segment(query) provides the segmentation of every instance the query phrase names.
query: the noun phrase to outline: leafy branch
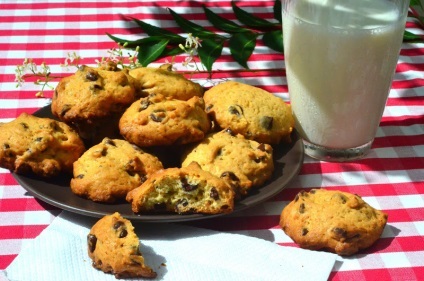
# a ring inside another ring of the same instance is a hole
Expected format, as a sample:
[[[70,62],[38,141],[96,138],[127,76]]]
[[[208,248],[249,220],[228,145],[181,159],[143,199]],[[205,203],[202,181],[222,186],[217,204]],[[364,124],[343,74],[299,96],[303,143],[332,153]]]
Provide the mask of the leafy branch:
[[[228,46],[231,55],[233,59],[246,69],[249,69],[247,63],[255,48],[259,37],[261,37],[264,45],[275,51],[282,53],[284,49],[282,37],[282,17],[281,13],[282,9],[281,0],[275,0],[273,8],[273,16],[275,21],[270,21],[263,19],[245,11],[236,5],[234,1],[231,2],[232,9],[237,20],[245,26],[239,25],[232,21],[222,17],[203,5],[203,9],[207,19],[215,28],[226,33],[226,35],[220,35],[206,29],[201,26],[190,21],[179,15],[171,9],[168,9],[173,18],[180,28],[191,36],[193,35],[199,41],[199,45],[187,52],[188,50],[180,47],[187,39],[177,34],[162,28],[156,27],[135,18],[131,18],[149,37],[133,41],[119,38],[107,33],[111,39],[120,44],[127,44],[127,48],[132,48],[139,47],[140,52],[138,58],[139,62],[142,66],[146,66],[157,59],[180,54],[184,52],[189,53],[190,61],[197,54],[201,62],[209,73],[212,71],[212,67],[215,61],[221,56],[224,45]],[[417,20],[420,26],[424,29],[423,4],[423,0],[411,0],[409,15]],[[424,42],[424,37],[405,30],[403,41],[406,42]]]
[[[409,9],[408,16],[415,19],[418,25],[423,29],[424,29],[424,3],[423,5],[424,0],[411,0]],[[404,42],[408,42],[412,43],[423,42],[424,40],[424,36],[420,35],[417,35],[405,30],[404,35]]]
[[[201,62],[208,71],[212,72],[212,67],[215,62],[221,55],[225,44],[229,44],[228,45],[232,58],[242,66],[248,70],[247,62],[256,47],[258,38],[262,36],[263,43],[268,47],[279,52],[283,52],[281,21],[281,4],[280,0],[276,0],[274,6],[274,17],[277,22],[272,22],[255,16],[238,7],[234,2],[231,3],[233,11],[236,17],[244,26],[239,25],[232,21],[224,18],[214,12],[205,6],[202,7],[207,18],[215,28],[226,33],[226,35],[221,35],[208,30],[203,27],[188,20],[181,16],[171,9],[168,9],[174,20],[183,31],[196,38],[201,38],[200,45],[194,48]],[[129,48],[134,48],[138,46],[140,51],[138,58],[139,62],[142,66],[146,66],[155,60],[172,55],[177,55],[187,51],[180,47],[187,39],[177,34],[162,28],[157,27],[137,19],[131,18],[137,26],[141,28],[149,37],[144,38],[132,41],[116,37],[107,33],[110,38],[117,43],[124,44]]]

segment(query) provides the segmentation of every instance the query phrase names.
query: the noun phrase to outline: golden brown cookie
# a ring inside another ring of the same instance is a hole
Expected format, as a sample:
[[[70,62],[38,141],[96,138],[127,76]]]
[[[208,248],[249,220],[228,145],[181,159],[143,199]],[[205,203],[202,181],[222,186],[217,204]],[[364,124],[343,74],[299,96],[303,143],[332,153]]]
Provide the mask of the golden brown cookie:
[[[140,249],[140,244],[139,239],[135,233],[134,228],[130,221],[124,218],[117,212],[113,214],[104,216],[94,224],[87,236],[88,254],[92,261],[93,267],[108,273],[114,274],[117,279],[138,277],[147,278],[155,278],[157,275],[150,267],[146,265]]]
[[[210,128],[210,122],[204,110],[204,104],[203,99],[196,96],[186,101],[178,100],[160,95],[151,95],[135,102],[127,109],[121,118],[119,124],[120,133],[128,141],[141,147],[185,144],[202,140]]]
[[[297,243],[300,247],[313,250],[327,250],[342,255],[350,255],[354,254],[360,250],[371,246],[381,235],[387,221],[387,214],[368,205],[360,196],[345,192],[319,189],[313,189],[309,192],[301,192],[283,209],[280,219],[280,225],[285,233]]]
[[[145,96],[152,94],[159,94],[181,100],[188,100],[195,96],[202,97],[204,90],[199,84],[187,79],[182,75],[172,71],[172,66],[169,64],[165,64],[158,68],[148,67],[137,68],[130,71],[129,74],[137,80],[140,85],[142,94]]]
[[[114,64],[109,64],[99,68],[94,68],[87,66],[81,66],[75,74],[62,79],[56,88],[52,100],[51,106],[53,115],[70,125],[76,128],[81,137],[93,143],[99,142],[105,137],[115,137],[119,135],[118,124],[120,117],[127,107],[139,98],[136,91],[136,82],[132,77],[128,75],[128,70],[120,70]]]
[[[273,155],[273,150],[271,145],[249,140],[240,134],[236,134],[229,129],[209,134],[203,141],[190,147],[183,156],[182,161],[182,166],[184,167],[195,161],[201,166],[203,170],[208,171],[214,175],[227,181],[233,188],[237,195],[246,195],[252,187],[257,187],[261,185],[270,178],[274,170]]]
[[[74,164],[73,178],[71,179],[70,186],[73,193],[79,196],[85,197],[91,200],[101,202],[113,202],[120,199],[124,199],[129,191],[141,185],[151,174],[163,168],[162,164],[157,157],[146,152],[124,140],[106,138],[100,143],[93,146],[84,153]]]
[[[85,149],[84,145],[78,134],[70,127],[62,122],[47,118],[40,118],[23,112],[18,118],[8,123],[0,123],[0,166],[19,174],[24,174],[33,173],[40,176],[47,177],[55,176],[62,172],[68,173],[72,172],[73,163],[81,156]]]
[[[145,182],[139,187],[129,192],[127,196],[127,201],[131,203],[134,213],[153,212],[175,212],[179,214],[196,213],[210,214],[229,213],[233,211],[234,205],[234,193],[230,186],[226,184],[223,180],[201,169],[197,163],[194,162],[188,166],[181,168],[170,168],[156,172]]]
[[[205,92],[204,96],[206,111],[214,122],[222,129],[229,128],[234,132],[244,135],[248,139],[255,140],[262,143],[277,144],[281,141],[289,141],[291,133],[294,127],[294,118],[293,118],[290,105],[286,104],[282,99],[262,89],[249,85],[232,81],[228,81],[214,86]]]

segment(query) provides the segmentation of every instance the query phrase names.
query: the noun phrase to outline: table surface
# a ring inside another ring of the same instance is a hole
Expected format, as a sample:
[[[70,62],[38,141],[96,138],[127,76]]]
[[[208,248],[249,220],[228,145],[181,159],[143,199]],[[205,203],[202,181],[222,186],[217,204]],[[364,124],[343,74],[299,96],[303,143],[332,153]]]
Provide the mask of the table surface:
[[[424,62],[424,43],[409,43],[403,45],[386,108],[371,151],[364,159],[349,163],[329,163],[317,161],[306,157],[299,174],[281,193],[261,204],[236,215],[192,223],[194,225],[227,232],[242,234],[269,240],[283,246],[298,247],[278,226],[279,216],[282,209],[299,191],[314,188],[345,191],[359,194],[371,205],[386,212],[388,216],[388,223],[380,239],[370,248],[348,258],[338,258],[330,276],[330,280],[424,280]],[[2,0],[0,7],[0,122],[11,121],[23,112],[32,113],[49,103],[53,91],[45,90],[45,98],[37,98],[35,94],[41,89],[29,81],[20,88],[15,87],[15,68],[26,58],[33,58],[36,63],[46,62],[54,73],[66,76],[74,71],[61,67],[67,55],[74,51],[81,56],[84,64],[95,65],[95,60],[107,56],[110,49],[116,47],[115,43],[106,36],[106,32],[129,39],[135,39],[146,35],[131,22],[124,19],[126,15],[181,33],[166,7],[171,8],[191,21],[216,31],[207,20],[200,2],[180,1],[111,1],[95,2],[54,0],[50,1],[8,1]],[[36,199],[20,186],[8,170],[0,169],[0,270],[4,270],[19,253],[22,247],[40,234],[62,210]],[[239,81],[263,88],[288,101],[289,97],[285,75],[283,54],[270,50],[259,39],[257,46],[249,61],[250,72],[232,60],[227,46],[215,65],[211,80],[204,73],[193,76],[201,82],[213,84],[227,79]],[[240,7],[262,18],[273,21],[273,1],[245,1],[237,3]],[[213,11],[232,20],[236,20],[229,1],[202,1]],[[410,18],[407,23],[407,30],[420,34],[424,33]],[[183,56],[178,56],[175,61],[177,68],[182,69]],[[152,65],[167,62],[163,59]]]

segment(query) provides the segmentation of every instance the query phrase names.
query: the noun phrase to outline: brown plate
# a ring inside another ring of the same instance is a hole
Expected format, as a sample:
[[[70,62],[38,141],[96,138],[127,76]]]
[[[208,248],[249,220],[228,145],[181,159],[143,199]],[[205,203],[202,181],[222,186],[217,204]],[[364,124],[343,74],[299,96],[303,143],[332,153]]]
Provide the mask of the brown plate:
[[[20,184],[35,197],[45,202],[62,209],[72,212],[93,217],[100,217],[114,212],[118,212],[125,217],[132,220],[147,222],[172,222],[198,220],[221,216],[224,214],[213,215],[191,214],[186,215],[170,214],[160,214],[138,215],[133,213],[131,209],[130,204],[125,201],[113,204],[107,204],[94,202],[77,196],[72,193],[69,187],[70,177],[68,176],[57,177],[52,179],[45,179],[32,176],[19,175],[14,173],[13,175]],[[282,145],[274,146],[274,156],[275,170],[271,179],[264,185],[252,191],[250,195],[237,202],[236,201],[234,212],[238,212],[256,205],[263,202],[281,192],[287,185],[298,173],[303,163],[304,153],[303,145],[296,132],[294,132],[292,137],[293,141],[290,145]],[[34,113],[35,116],[53,118],[51,111],[50,106],[46,106]]]

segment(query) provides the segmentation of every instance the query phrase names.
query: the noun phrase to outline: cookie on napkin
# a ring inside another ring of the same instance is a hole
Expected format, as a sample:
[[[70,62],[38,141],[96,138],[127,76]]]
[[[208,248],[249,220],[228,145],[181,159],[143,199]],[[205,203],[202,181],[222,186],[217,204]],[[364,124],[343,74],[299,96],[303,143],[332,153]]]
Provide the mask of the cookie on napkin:
[[[114,274],[116,278],[131,278],[135,277],[154,278],[157,274],[151,268],[146,265],[143,257],[139,249],[140,245],[139,239],[135,233],[134,228],[130,221],[124,218],[117,212],[113,214],[105,216],[95,223],[87,236],[88,254],[92,261],[92,266],[105,272]]]
[[[313,189],[309,192],[301,191],[282,211],[280,219],[280,225],[285,233],[297,243],[300,247],[313,250],[327,250],[345,256],[354,254],[360,250],[370,247],[381,235],[387,221],[387,214],[370,206],[358,195],[345,192],[319,189]]]

